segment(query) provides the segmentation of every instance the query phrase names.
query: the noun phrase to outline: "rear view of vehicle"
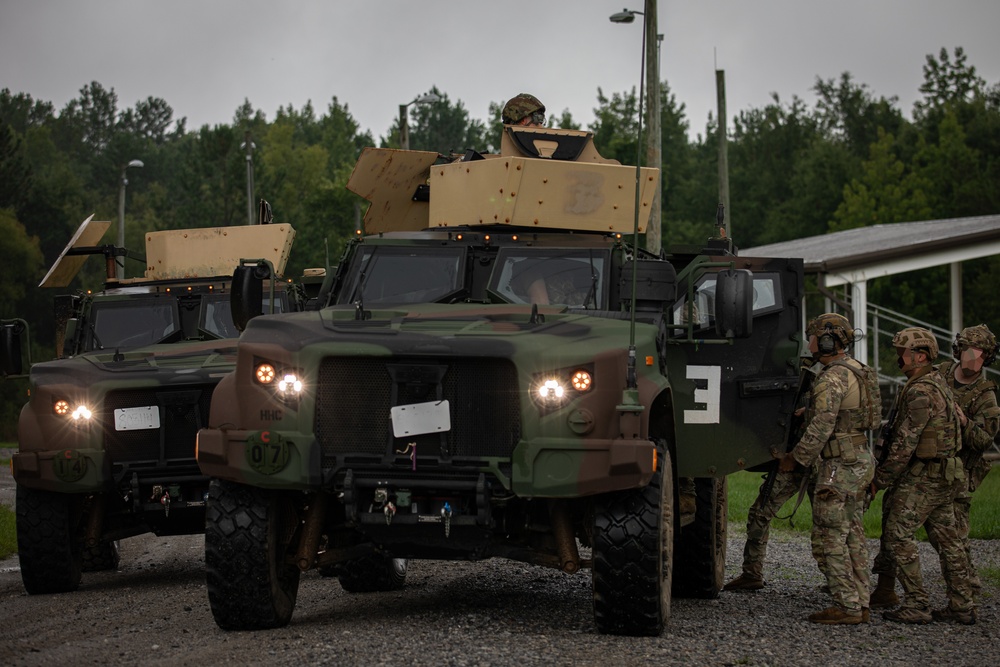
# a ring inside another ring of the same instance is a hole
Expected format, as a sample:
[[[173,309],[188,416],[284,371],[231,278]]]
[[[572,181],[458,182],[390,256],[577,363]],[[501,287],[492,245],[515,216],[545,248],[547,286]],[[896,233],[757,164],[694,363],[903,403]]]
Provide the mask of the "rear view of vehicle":
[[[232,272],[242,258],[253,258],[282,271],[295,233],[287,224],[148,233],[145,276],[119,280],[110,275],[103,291],[57,298],[58,309],[64,314],[57,360],[35,364],[30,370],[30,399],[21,412],[18,430],[19,449],[11,464],[17,486],[16,515],[22,579],[29,593],[53,593],[76,589],[83,571],[113,569],[118,563],[117,540],[148,532],[158,535],[194,534],[203,531],[208,480],[197,467],[194,450],[196,431],[207,423],[212,394],[219,380],[234,368],[237,331],[230,310]],[[65,287],[87,255],[105,250],[80,244],[100,237],[107,224],[86,222],[42,284]],[[279,280],[264,307],[279,312],[299,309],[303,299],[298,287]]]

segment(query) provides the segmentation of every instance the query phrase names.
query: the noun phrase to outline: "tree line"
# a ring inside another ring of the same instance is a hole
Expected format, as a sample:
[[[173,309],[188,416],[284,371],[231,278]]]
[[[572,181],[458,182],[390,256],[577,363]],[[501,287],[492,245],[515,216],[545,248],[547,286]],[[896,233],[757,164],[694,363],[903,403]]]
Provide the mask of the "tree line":
[[[165,100],[152,97],[122,109],[115,91],[92,81],[62,108],[7,89],[0,90],[0,254],[5,260],[4,280],[0,281],[0,317],[25,317],[31,326],[34,360],[51,358],[53,333],[52,294],[35,287],[82,220],[94,212],[96,219],[117,221],[119,182],[123,167],[134,158],[145,164],[128,172],[125,245],[141,252],[146,231],[247,224],[247,140],[251,145],[255,197],[270,201],[276,221],[291,223],[298,232],[286,274],[296,276],[305,268],[335,262],[358,225],[366,202],[344,189],[354,164],[364,146],[399,146],[398,120],[378,139],[362,129],[346,104],[334,96],[321,113],[311,105],[280,107],[271,121],[248,100],[235,111],[232,122],[189,131]],[[748,247],[876,224],[1000,213],[1000,84],[983,81],[961,48],[927,55],[919,100],[907,115],[894,97],[880,96],[846,72],[836,79],[816,79],[812,106],[797,97],[739,111],[730,123],[728,152],[732,230],[738,246]],[[685,110],[665,80],[660,87],[662,147],[662,243],[698,243],[713,235],[717,200],[717,119],[709,118],[704,131],[691,138]],[[432,88],[439,101],[411,108],[409,147],[446,154],[499,147],[501,102],[491,103],[489,120],[473,119],[461,100],[452,101],[446,92]],[[949,324],[947,267],[872,281],[869,300],[945,327]],[[591,131],[600,153],[632,165],[637,154],[637,91],[606,93],[598,88]],[[985,322],[998,329],[1000,257],[967,262],[963,272],[966,324]],[[22,398],[8,381],[0,389],[6,399],[0,411],[0,437],[9,438]],[[75,281],[77,289],[100,288],[104,262],[90,261]],[[550,125],[581,130],[569,109],[550,115]]]

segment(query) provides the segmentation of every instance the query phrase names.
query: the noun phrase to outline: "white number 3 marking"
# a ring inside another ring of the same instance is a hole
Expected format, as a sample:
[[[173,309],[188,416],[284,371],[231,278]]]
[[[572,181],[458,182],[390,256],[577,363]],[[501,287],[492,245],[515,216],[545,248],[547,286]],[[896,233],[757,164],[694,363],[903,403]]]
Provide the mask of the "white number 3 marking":
[[[684,410],[684,422],[692,424],[712,424],[719,423],[719,413],[721,386],[721,366],[687,366],[687,379],[707,381],[707,387],[703,389],[695,388],[694,393],[694,402],[707,405],[704,409]]]

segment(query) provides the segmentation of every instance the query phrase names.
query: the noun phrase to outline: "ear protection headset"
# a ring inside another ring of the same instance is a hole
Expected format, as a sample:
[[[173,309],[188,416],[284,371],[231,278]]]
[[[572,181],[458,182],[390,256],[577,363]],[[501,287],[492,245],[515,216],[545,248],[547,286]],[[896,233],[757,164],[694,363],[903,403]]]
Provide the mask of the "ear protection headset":
[[[834,354],[836,350],[836,346],[835,339],[829,327],[826,327],[823,333],[818,337],[817,342],[818,349],[821,354]]]

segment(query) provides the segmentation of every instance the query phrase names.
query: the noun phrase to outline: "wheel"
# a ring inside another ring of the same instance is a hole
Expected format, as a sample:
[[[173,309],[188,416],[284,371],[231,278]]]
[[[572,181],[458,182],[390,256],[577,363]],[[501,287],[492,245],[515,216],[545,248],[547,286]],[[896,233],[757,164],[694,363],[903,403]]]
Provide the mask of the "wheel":
[[[287,557],[293,549],[298,525],[298,516],[289,498],[281,493],[221,480],[211,480],[206,508],[205,560],[207,584],[210,606],[217,625],[224,630],[251,630],[281,627],[288,623],[294,610],[301,571]]]
[[[595,511],[592,576],[595,620],[599,632],[607,634],[650,636],[659,636],[670,616],[671,588],[671,571],[673,559],[673,472],[669,451],[659,449],[660,467],[646,487],[599,498]]]
[[[369,592],[382,592],[402,589],[405,585],[408,563],[407,559],[400,559],[378,554],[374,554],[346,562],[337,567],[337,575],[342,588],[349,593]]]
[[[16,491],[16,526],[18,549],[22,580],[28,594],[62,593],[77,590],[81,579],[82,563],[80,543],[76,536],[79,517],[74,508],[76,498],[72,495],[32,489],[17,484]]]
[[[695,480],[697,501],[695,521],[679,531],[675,548],[676,559],[674,571],[673,592],[678,597],[713,599],[718,596],[724,584],[728,522],[728,479],[699,478]]]
[[[120,562],[119,541],[104,540],[93,546],[81,545],[82,561],[82,572],[88,572],[116,570]]]

